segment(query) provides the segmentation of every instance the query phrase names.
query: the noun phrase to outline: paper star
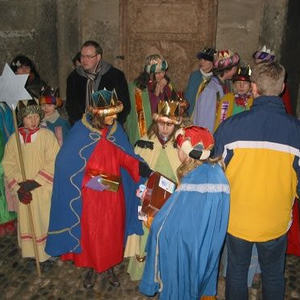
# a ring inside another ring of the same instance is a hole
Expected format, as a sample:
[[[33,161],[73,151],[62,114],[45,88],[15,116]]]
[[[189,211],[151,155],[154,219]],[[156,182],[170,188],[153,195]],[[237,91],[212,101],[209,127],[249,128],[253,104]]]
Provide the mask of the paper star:
[[[24,87],[29,74],[21,75],[16,75],[11,69],[7,63],[6,63],[4,67],[2,75],[0,78],[0,101],[5,101],[8,105],[14,109],[19,100],[24,100],[33,98],[30,95]]]

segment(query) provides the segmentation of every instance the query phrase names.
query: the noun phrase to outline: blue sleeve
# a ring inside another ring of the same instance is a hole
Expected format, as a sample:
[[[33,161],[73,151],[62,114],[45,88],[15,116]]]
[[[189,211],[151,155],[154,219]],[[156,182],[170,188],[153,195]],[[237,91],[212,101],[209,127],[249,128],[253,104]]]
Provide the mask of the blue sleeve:
[[[220,156],[222,155],[224,150],[224,146],[222,138],[222,124],[220,124],[220,125],[217,129],[214,134],[215,146],[214,144],[213,156],[216,157]]]

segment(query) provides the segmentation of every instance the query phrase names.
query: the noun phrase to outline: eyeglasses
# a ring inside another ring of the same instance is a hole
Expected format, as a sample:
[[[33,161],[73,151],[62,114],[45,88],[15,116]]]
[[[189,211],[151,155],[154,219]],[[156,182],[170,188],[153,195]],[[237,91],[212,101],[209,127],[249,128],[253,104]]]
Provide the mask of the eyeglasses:
[[[82,59],[86,58],[86,59],[90,60],[97,56],[99,54],[94,54],[96,55],[80,55],[81,60]]]

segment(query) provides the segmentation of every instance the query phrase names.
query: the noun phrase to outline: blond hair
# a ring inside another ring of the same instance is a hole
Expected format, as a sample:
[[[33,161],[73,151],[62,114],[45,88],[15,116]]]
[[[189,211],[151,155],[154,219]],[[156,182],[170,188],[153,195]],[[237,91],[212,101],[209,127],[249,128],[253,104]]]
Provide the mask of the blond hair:
[[[205,160],[197,160],[190,157],[188,157],[185,161],[181,163],[181,164],[177,169],[177,175],[179,182],[180,182],[183,177],[191,171],[193,170],[204,163],[215,164],[217,163],[220,164],[224,171],[225,167],[224,163],[221,157],[211,158],[209,158]]]
[[[259,95],[272,96],[278,96],[282,92],[285,75],[285,68],[280,64],[276,62],[269,63],[262,63],[254,65],[251,76],[251,81],[255,83],[257,87],[257,91]]]

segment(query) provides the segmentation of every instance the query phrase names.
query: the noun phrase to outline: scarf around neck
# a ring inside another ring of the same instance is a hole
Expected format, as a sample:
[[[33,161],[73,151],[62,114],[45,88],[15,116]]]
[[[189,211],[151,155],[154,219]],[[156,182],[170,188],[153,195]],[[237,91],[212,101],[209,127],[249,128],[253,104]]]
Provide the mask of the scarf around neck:
[[[19,132],[23,138],[24,144],[29,143],[31,143],[31,136],[35,133],[40,129],[39,127],[35,129],[32,130],[27,128],[21,127],[20,129],[19,127]]]
[[[92,102],[91,96],[98,87],[102,77],[112,66],[112,65],[106,62],[101,59],[94,72],[89,72],[83,69],[82,65],[76,69],[76,72],[81,76],[85,78],[87,78],[86,93],[86,103],[85,107],[87,108]]]

